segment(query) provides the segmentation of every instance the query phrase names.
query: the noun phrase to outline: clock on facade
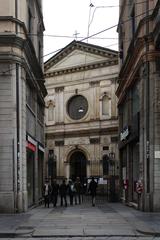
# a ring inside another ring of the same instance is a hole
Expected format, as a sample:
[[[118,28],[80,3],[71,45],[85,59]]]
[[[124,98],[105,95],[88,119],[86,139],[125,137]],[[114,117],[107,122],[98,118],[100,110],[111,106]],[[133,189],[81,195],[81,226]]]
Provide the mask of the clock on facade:
[[[68,102],[67,105],[67,111],[70,117],[71,118],[75,120],[78,120],[84,117],[88,110],[88,104],[87,100],[84,96],[80,95],[76,95],[72,97],[71,97]]]

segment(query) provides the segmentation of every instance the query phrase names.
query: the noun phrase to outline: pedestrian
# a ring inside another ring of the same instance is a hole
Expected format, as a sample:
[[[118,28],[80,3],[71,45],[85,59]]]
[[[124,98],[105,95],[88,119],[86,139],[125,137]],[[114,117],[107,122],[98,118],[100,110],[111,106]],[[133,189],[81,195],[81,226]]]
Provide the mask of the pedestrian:
[[[80,181],[80,179],[81,178],[77,177],[75,183],[74,182],[75,196],[75,204],[79,203],[80,205],[81,203],[81,197],[82,189],[82,185]]]
[[[54,179],[51,186],[52,188],[51,196],[54,208],[55,206],[56,208],[58,198],[59,186],[59,185],[56,181],[56,179]]]
[[[68,193],[69,195],[70,205],[73,205],[73,200],[75,192],[75,190],[74,185],[72,180],[70,178],[68,185]]]
[[[59,192],[61,200],[61,206],[63,206],[63,199],[66,207],[67,207],[67,198],[66,200],[67,194],[67,186],[65,180],[63,180],[62,183],[59,188]]]
[[[47,179],[44,185],[43,190],[44,202],[46,208],[47,205],[49,209],[50,200],[51,188],[51,187],[48,180]]]
[[[92,179],[90,183],[89,184],[88,192],[90,193],[92,201],[92,206],[95,206],[95,200],[97,187],[97,183],[94,178],[93,176]]]

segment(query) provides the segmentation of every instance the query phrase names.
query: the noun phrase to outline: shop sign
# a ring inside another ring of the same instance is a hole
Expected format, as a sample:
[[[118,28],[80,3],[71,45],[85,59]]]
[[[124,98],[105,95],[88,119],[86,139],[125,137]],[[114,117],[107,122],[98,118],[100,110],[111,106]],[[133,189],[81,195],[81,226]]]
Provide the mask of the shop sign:
[[[32,143],[28,142],[27,143],[27,148],[33,151],[34,153],[36,150],[36,145],[35,147]]]
[[[160,151],[155,151],[155,152],[154,156],[155,154],[155,158],[160,158]]]
[[[37,143],[33,138],[28,135],[27,138],[27,140],[31,143],[36,146],[37,144]]]
[[[38,145],[38,149],[43,152],[45,152],[44,148],[40,145]]]
[[[125,128],[124,128],[122,132],[120,134],[120,140],[122,141],[126,139],[128,137],[129,133],[129,128],[127,127]]]

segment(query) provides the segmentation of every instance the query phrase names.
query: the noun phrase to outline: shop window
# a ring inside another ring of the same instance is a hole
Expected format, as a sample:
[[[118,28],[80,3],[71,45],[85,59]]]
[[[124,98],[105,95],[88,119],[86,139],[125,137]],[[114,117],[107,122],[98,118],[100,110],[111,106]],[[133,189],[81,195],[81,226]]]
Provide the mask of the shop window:
[[[140,109],[140,105],[139,92],[139,84],[137,84],[133,87],[132,92],[132,116],[134,116],[138,113]]]

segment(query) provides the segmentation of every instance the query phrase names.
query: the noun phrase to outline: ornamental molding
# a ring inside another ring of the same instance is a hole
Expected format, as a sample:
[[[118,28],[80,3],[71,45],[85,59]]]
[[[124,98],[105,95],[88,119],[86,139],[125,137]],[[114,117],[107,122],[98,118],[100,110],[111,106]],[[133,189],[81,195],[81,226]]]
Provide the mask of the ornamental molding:
[[[54,108],[55,106],[55,102],[52,100],[48,100],[46,103],[46,107],[48,108],[52,105]]]
[[[91,70],[100,68],[105,67],[113,66],[118,64],[118,60],[116,57],[115,59],[109,60],[106,61],[106,60],[102,62],[93,63],[91,64],[78,66],[66,69],[57,70],[50,72],[44,74],[44,76],[45,78],[59,76],[61,75],[74,73],[79,72]]]
[[[56,87],[55,90],[56,93],[64,91],[64,87],[62,86],[60,87]]]
[[[46,61],[44,66],[45,70],[45,71],[50,68],[54,65],[60,61],[68,55],[75,50],[80,50],[84,52],[93,54],[104,57],[112,59],[116,57],[118,62],[118,52],[110,49],[95,45],[82,42],[73,40],[75,41],[73,41],[60,51],[48,60]]]

